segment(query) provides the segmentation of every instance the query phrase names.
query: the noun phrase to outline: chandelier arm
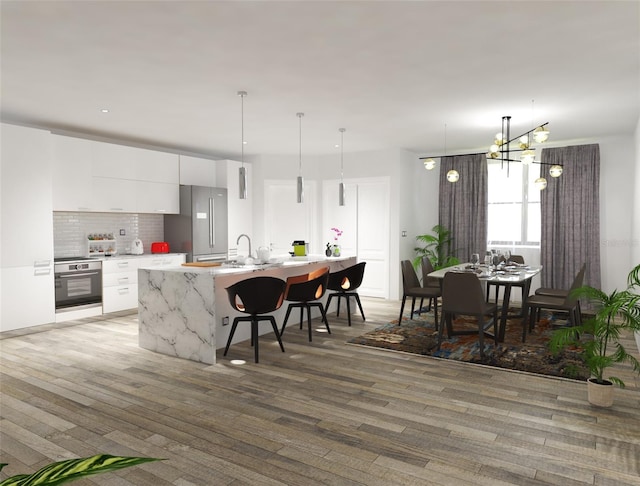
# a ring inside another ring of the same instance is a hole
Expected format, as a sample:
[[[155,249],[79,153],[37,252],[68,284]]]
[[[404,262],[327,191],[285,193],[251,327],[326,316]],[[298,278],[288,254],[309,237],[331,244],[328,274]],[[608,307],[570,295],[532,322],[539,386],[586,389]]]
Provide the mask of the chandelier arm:
[[[537,126],[526,132],[506,142],[508,144],[520,139],[520,138],[533,132],[537,129],[540,128],[544,128],[544,126],[549,124],[549,122],[546,122],[542,124]]]

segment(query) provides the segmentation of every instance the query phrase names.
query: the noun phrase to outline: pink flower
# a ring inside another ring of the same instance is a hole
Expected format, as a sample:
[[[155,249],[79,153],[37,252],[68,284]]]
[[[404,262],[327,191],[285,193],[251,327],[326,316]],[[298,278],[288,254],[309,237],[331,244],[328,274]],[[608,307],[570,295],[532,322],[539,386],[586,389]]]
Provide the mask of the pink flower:
[[[330,230],[335,232],[334,238],[334,241],[338,241],[338,239],[343,233],[343,231],[337,228],[333,227],[334,228],[330,228],[332,229]]]

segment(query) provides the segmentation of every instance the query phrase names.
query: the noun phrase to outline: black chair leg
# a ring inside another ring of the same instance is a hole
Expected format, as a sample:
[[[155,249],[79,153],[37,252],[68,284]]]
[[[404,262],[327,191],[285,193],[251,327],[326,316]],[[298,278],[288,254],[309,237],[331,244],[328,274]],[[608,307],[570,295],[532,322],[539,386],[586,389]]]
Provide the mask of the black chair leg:
[[[293,306],[289,305],[286,312],[285,317],[282,328],[281,328],[280,332],[280,336],[282,336],[286,327],[290,313],[292,309],[292,307]]]
[[[307,311],[308,337],[310,343],[312,340],[312,335],[311,316],[311,310],[309,304],[305,306]]]
[[[402,300],[400,312],[398,325],[400,325],[402,324],[402,320],[403,312],[406,300],[406,295],[403,295]]]
[[[235,318],[232,324],[232,326],[223,355],[226,356],[236,330],[238,322],[238,318]]]
[[[328,321],[327,317],[326,312],[322,303],[314,303],[315,306],[319,307],[323,320],[324,323],[327,330],[328,334],[331,334],[331,332]]]
[[[479,339],[480,357],[482,361],[484,358],[484,320],[483,316],[479,315],[475,317],[477,317],[479,330]]]
[[[415,306],[416,298],[414,297],[412,297],[412,303],[411,307],[410,320],[414,319],[413,318]]]
[[[255,317],[251,321],[251,327],[252,339],[254,347],[254,362],[257,363],[259,362],[259,354],[258,331],[258,321]]]
[[[278,331],[276,324],[275,318],[272,316],[268,316],[268,320],[271,322],[274,332],[275,335],[281,348],[282,352],[286,352],[285,351],[281,338],[280,334]]]
[[[329,294],[327,301],[326,308],[328,310],[330,306],[332,299],[333,298],[335,294],[331,293],[333,294]],[[340,299],[338,297],[338,305]],[[338,314],[336,314],[336,317],[338,317]]]
[[[358,294],[357,293],[354,295],[358,306],[362,316],[364,322],[366,320],[365,317],[360,299]]]
[[[299,328],[302,329],[303,327],[304,312],[304,308],[301,304],[300,306],[300,315]]]
[[[341,298],[342,297],[339,293],[338,295],[338,299],[337,308],[336,317],[339,317],[340,310]]]
[[[348,325],[350,328],[351,324],[351,318],[350,301],[350,297],[349,295],[345,295],[347,311],[348,321]]]

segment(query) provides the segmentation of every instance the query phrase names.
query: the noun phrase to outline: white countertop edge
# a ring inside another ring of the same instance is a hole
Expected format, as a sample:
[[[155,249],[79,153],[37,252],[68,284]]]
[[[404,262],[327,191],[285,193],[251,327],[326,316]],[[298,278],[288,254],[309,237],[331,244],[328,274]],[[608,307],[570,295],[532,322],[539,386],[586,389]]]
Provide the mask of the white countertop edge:
[[[189,274],[209,274],[215,276],[229,275],[234,274],[234,275],[246,273],[247,274],[275,269],[283,269],[317,263],[327,263],[344,261],[355,257],[351,256],[329,257],[312,255],[307,257],[291,257],[290,259],[265,265],[248,265],[241,267],[226,267],[222,266],[212,267],[172,266],[157,268],[141,268],[141,270],[164,272],[171,272]]]

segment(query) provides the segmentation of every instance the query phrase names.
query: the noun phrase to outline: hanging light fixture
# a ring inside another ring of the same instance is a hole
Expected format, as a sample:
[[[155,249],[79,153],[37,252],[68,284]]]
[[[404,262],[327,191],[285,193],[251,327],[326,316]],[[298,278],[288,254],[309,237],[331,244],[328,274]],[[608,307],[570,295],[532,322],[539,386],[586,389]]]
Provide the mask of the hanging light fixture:
[[[344,166],[343,161],[343,143],[345,128],[339,128],[339,132],[341,133],[341,155],[340,159],[341,169],[341,181],[339,185],[339,206],[345,206],[345,186],[343,178],[343,170]]]
[[[516,137],[512,138],[510,128],[511,116],[502,116],[502,130],[496,133],[492,144],[484,155],[489,159],[500,161],[503,167],[506,163],[507,175],[509,174],[509,164],[512,162],[519,162],[524,165],[528,165],[534,163],[546,165],[550,164],[535,161],[536,150],[532,145],[532,140],[538,143],[542,143],[549,138],[548,122],[539,125]],[[426,169],[432,169],[435,164],[434,158],[446,157],[446,123],[445,125],[445,148],[444,155],[440,156],[419,157],[423,162]],[[453,169],[447,173],[446,177],[449,182],[457,182],[459,179],[459,173]],[[561,165],[554,165],[550,170],[551,177],[559,177],[563,170]],[[547,180],[541,177],[536,183],[536,187],[543,189],[547,186]],[[512,152],[521,152],[519,160],[512,157]],[[463,156],[479,155],[479,153],[475,153],[457,154]],[[532,121],[533,119],[533,105],[534,101],[532,99]],[[510,145],[518,143],[517,148]]]
[[[246,91],[238,91],[237,95],[241,97],[241,166],[239,169],[239,199],[247,199],[247,176],[246,169],[244,166],[244,147],[245,143],[244,136],[244,117],[243,115],[244,97],[248,95]]]
[[[446,176],[448,181],[452,183],[454,183],[458,181],[459,179],[459,172],[454,169],[453,169],[449,171],[448,172]]]
[[[302,174],[302,135],[301,120],[305,113],[297,113],[296,115],[299,119],[299,174],[297,178],[297,203],[304,203],[304,184]]]
[[[544,190],[547,186],[547,180],[543,177],[539,177],[534,181],[534,185],[537,189],[542,190]]]
[[[549,174],[553,177],[555,178],[560,177],[560,176],[563,172],[563,170],[562,166],[558,165],[552,165],[549,170]]]

